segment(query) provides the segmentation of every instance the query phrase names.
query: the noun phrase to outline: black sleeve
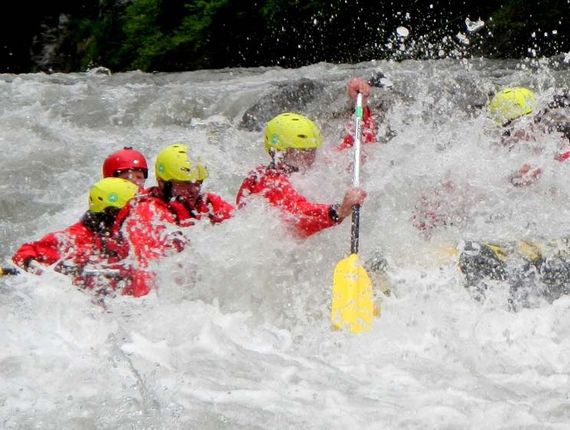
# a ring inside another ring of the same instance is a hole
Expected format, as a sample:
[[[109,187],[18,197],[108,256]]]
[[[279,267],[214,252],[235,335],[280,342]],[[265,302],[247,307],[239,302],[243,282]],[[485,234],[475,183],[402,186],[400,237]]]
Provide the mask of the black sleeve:
[[[334,204],[330,206],[329,211],[329,218],[335,222],[339,222],[343,220],[342,219],[338,213],[338,208],[341,206],[337,204]]]

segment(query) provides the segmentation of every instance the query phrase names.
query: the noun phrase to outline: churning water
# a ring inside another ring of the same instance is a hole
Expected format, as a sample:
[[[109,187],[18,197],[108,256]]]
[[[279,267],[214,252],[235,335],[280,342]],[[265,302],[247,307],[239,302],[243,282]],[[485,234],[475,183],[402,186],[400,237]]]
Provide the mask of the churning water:
[[[338,202],[351,181],[350,154],[333,153],[348,118],[344,85],[352,75],[367,77],[381,69],[390,86],[375,90],[370,104],[385,115],[380,122],[386,143],[366,147],[361,181],[369,196],[361,212],[361,255],[365,259],[381,252],[386,259],[393,295],[382,300],[382,313],[371,333],[357,336],[330,331],[328,317],[333,267],[349,251],[349,221],[300,243],[287,235],[271,211],[260,204],[247,207],[219,226],[199,225],[187,232],[192,244],[186,251],[159,263],[160,288],[145,298],[116,297],[101,304],[57,273],[25,274],[0,280],[0,427],[7,428],[291,429],[296,428],[566,428],[570,419],[570,296],[512,313],[506,309],[506,288],[497,287],[482,304],[472,299],[463,285],[463,278],[445,249],[461,240],[560,237],[570,232],[570,165],[552,159],[561,146],[560,136],[548,135],[510,150],[499,144],[500,132],[484,111],[489,94],[506,85],[531,85],[544,106],[557,88],[570,87],[569,65],[562,60],[526,63],[484,60],[373,62],[354,65],[319,64],[298,69],[260,68],[164,74],[128,73],[109,75],[100,70],[84,74],[0,75],[0,214],[0,249],[7,260],[20,244],[75,222],[87,207],[87,188],[99,178],[104,156],[127,145],[143,151],[152,163],[159,149],[177,141],[189,143],[193,155],[206,163],[211,174],[204,187],[233,202],[240,183],[250,169],[269,160],[262,148],[262,123],[282,111],[294,110],[312,117],[326,138],[314,170],[295,182],[312,200]],[[413,225],[414,209],[423,196],[436,196],[454,220],[453,225],[436,228],[428,241]],[[513,187],[509,175],[528,160],[544,167],[543,177],[531,187]],[[454,186],[442,193],[441,184],[450,181]]]

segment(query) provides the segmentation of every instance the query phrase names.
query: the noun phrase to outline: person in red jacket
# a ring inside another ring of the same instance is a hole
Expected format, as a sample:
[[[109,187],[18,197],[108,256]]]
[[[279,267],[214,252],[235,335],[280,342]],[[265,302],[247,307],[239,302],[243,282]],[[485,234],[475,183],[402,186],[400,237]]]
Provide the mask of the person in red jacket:
[[[370,83],[361,78],[356,77],[349,80],[347,87],[347,93],[351,109],[354,109],[358,92],[363,95],[362,106],[363,104],[363,112],[361,128],[361,138],[363,144],[374,144],[377,140],[378,126],[370,108],[368,102],[371,92],[371,87]],[[349,121],[346,126],[346,134],[341,143],[336,149],[338,151],[343,151],[352,147],[354,143],[354,121]]]
[[[152,288],[155,276],[149,268],[151,261],[180,251],[186,246],[186,240],[180,227],[189,227],[202,220],[207,220],[213,224],[221,223],[232,216],[234,207],[215,193],[201,193],[202,182],[209,176],[205,166],[190,159],[187,146],[183,144],[173,144],[162,150],[157,156],[155,170],[158,186],[150,188],[130,201],[118,215],[114,228],[115,234],[121,234],[130,245],[134,271],[131,287],[136,295],[146,295]]]
[[[92,186],[89,193],[89,208],[78,222],[60,231],[50,233],[37,241],[23,244],[16,252],[12,259],[15,264],[25,270],[37,273],[41,272],[41,266],[54,266],[54,270],[66,274],[72,275],[74,285],[86,288],[104,288],[108,285],[100,285],[96,275],[90,274],[88,269],[117,262],[126,257],[128,250],[111,234],[117,213],[137,192],[137,186],[122,178],[105,178]]]
[[[554,152],[554,159],[560,162],[570,159],[569,145],[570,141],[570,92],[566,90],[558,91],[544,109],[538,110],[539,105],[537,96],[531,89],[523,87],[509,87],[501,90],[494,95],[487,106],[490,117],[496,121],[502,133],[501,144],[511,150],[522,142],[528,142],[534,144],[536,151],[541,152],[545,149],[540,144],[546,135],[553,134],[558,135],[558,148]],[[534,184],[543,174],[544,168],[531,162],[526,162],[510,176],[510,182],[515,186],[526,186]]]
[[[367,195],[361,188],[350,188],[345,194],[341,204],[327,204],[313,203],[296,190],[290,181],[291,175],[302,172],[310,167],[315,160],[316,150],[321,144],[320,131],[312,121],[302,115],[294,113],[283,113],[270,120],[266,126],[264,136],[264,145],[272,160],[268,166],[261,166],[251,172],[243,182],[236,196],[236,203],[242,208],[251,198],[258,196],[263,198],[273,206],[281,210],[285,222],[290,226],[297,237],[308,237],[324,229],[338,224],[352,213],[352,206],[361,204]]]
[[[146,159],[143,154],[135,150],[131,147],[124,147],[123,149],[109,155],[104,161],[102,169],[103,176],[104,178],[113,177],[117,177],[129,180],[135,184],[142,190],[144,187],[145,181],[148,177],[148,167]]]

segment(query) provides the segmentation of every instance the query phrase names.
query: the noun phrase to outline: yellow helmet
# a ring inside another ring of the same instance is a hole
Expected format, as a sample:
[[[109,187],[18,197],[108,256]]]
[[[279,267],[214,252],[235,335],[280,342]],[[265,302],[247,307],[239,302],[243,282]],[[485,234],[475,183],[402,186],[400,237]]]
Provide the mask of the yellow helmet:
[[[205,180],[208,176],[208,172],[205,166],[199,163],[195,163],[191,161],[188,155],[188,147],[184,144],[179,143],[168,146],[158,154],[155,165],[156,178],[165,181],[195,182]]]
[[[531,90],[521,87],[515,87],[511,88],[507,88],[500,91],[494,96],[490,102],[489,107],[490,114],[497,122],[504,123],[533,112],[536,106],[536,96]]]
[[[266,125],[264,136],[264,146],[267,152],[271,149],[278,151],[282,151],[290,148],[297,149],[313,149],[321,146],[321,137],[320,132],[316,125],[310,120],[304,116],[296,113],[282,113],[269,121]]]
[[[89,193],[89,210],[92,212],[99,213],[104,212],[106,208],[111,207],[120,209],[132,198],[136,195],[138,188],[135,184],[125,179],[112,177],[108,177],[99,181],[92,186]]]

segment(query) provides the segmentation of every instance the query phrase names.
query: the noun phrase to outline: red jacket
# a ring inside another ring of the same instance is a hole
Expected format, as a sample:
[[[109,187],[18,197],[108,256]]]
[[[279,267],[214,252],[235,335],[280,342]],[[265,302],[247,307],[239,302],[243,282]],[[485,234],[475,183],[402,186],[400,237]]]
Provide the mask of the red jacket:
[[[78,286],[86,288],[97,288],[102,287],[114,289],[115,285],[107,279],[102,283],[95,277],[84,272],[85,266],[97,266],[115,263],[125,256],[125,248],[118,243],[114,238],[107,237],[91,228],[84,219],[63,230],[47,234],[38,241],[23,244],[16,252],[12,259],[15,264],[26,270],[30,270],[30,264],[32,260],[47,266],[55,265],[54,271],[73,275],[73,283]]]
[[[122,234],[130,247],[134,263],[130,274],[131,280],[125,287],[129,294],[136,296],[141,296],[149,293],[154,283],[154,274],[147,269],[151,261],[183,250],[187,241],[177,227],[187,227],[192,225],[197,221],[207,216],[211,223],[219,223],[231,217],[234,207],[215,194],[207,193],[200,196],[196,209],[191,210],[182,202],[178,201],[166,202],[158,187],[153,187],[133,199],[120,211],[115,223],[114,231],[115,235]]]
[[[377,125],[370,108],[367,105],[363,110],[363,115],[361,127],[362,135],[362,144],[371,144],[376,142],[377,131],[378,131]],[[342,151],[352,147],[354,143],[354,121],[350,121],[346,127],[347,133],[339,146],[336,147],[337,151]]]
[[[562,162],[567,161],[569,158],[570,160],[570,151],[566,151],[560,153],[555,156],[555,160]]]
[[[169,208],[174,214],[178,225],[182,227],[191,226],[206,216],[212,224],[218,224],[232,217],[234,208],[231,204],[227,202],[217,195],[212,193],[205,193],[199,197],[195,208],[191,210],[182,202],[175,200],[168,204]]]
[[[261,166],[251,172],[241,185],[236,198],[237,203],[241,208],[252,195],[260,195],[271,205],[280,209],[283,215],[284,221],[292,227],[295,235],[302,238],[310,236],[326,228],[336,225],[340,222],[334,205],[313,203],[309,201],[294,188],[289,179],[291,171],[284,167],[278,167],[273,165],[267,166]]]

